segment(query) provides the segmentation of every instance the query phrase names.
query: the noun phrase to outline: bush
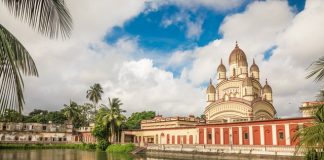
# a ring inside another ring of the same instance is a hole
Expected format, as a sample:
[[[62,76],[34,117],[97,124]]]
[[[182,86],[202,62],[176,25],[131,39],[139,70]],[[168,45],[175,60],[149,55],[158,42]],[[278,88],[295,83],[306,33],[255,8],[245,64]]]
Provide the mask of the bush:
[[[128,153],[134,150],[135,147],[134,144],[128,143],[130,144],[113,144],[109,146],[108,147],[106,151],[110,152],[119,153]]]
[[[106,150],[107,146],[108,148],[109,142],[108,144],[107,140],[101,139],[103,140],[99,140],[97,144],[97,149],[99,149],[103,151]]]

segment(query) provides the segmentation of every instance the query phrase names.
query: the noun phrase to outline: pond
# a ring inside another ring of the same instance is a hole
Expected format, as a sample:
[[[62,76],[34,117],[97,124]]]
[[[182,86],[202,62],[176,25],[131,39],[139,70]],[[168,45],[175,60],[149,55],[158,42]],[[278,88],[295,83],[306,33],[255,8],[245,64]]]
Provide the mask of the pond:
[[[251,159],[255,160],[258,159],[282,159],[278,157],[254,157],[246,156],[207,156],[207,155],[200,157],[194,154],[179,154],[175,153],[167,154],[158,154],[138,155],[134,156],[129,154],[113,154],[105,152],[99,151],[92,151],[72,149],[46,149],[24,150],[16,150],[10,149],[12,150],[0,150],[0,160],[148,160],[177,160],[184,159],[188,160],[199,159]],[[291,158],[285,157],[284,159],[289,159]]]

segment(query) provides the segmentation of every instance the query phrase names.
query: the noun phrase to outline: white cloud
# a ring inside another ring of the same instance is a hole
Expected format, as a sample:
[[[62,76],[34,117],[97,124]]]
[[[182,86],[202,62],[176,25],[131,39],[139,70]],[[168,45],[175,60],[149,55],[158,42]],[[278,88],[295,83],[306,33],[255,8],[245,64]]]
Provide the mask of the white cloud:
[[[254,57],[261,70],[261,83],[264,84],[265,78],[268,78],[269,82],[273,89],[274,95],[274,103],[277,109],[279,116],[297,116],[299,107],[302,101],[314,100],[314,96],[319,88],[319,85],[305,79],[306,72],[305,70],[312,61],[321,56],[324,51],[322,43],[324,39],[324,34],[321,28],[324,24],[323,19],[324,13],[323,2],[319,1],[308,1],[304,10],[295,16],[293,11],[288,5],[286,1],[255,1],[249,5],[245,11],[241,13],[227,16],[221,26],[220,31],[224,38],[216,40],[205,46],[196,48],[193,51],[194,58],[191,69],[187,67],[183,69],[182,77],[186,78],[194,84],[199,86],[201,83],[205,82],[211,77],[215,75],[217,67],[222,57],[226,65],[228,65],[228,58],[236,40],[238,40],[240,46],[245,52],[248,58],[249,65]],[[269,61],[263,61],[263,53],[273,46],[278,46],[273,51],[273,55]],[[177,51],[174,55],[181,55]]]
[[[222,0],[224,1],[218,0],[151,0],[149,4],[150,8],[155,10],[164,5],[168,5],[173,4],[171,5],[176,5],[182,8],[191,9],[189,10],[197,9],[197,7],[203,7],[211,9],[216,11],[221,12],[227,11],[238,7],[245,1],[243,0]]]
[[[17,36],[30,52],[37,63],[40,74],[39,78],[27,77],[25,82],[26,112],[30,111],[36,107],[40,107],[52,110],[57,109],[72,99],[80,103],[86,101],[85,94],[89,86],[97,82],[103,84],[105,92],[104,98],[111,97],[120,97],[124,104],[124,108],[130,112],[145,110],[154,110],[166,115],[174,115],[201,114],[205,106],[204,89],[199,86],[214,75],[221,58],[227,64],[229,54],[234,47],[234,43],[237,39],[241,47],[245,52],[251,65],[252,57],[255,57],[261,71],[262,84],[267,76],[273,89],[274,95],[274,102],[279,114],[289,116],[298,114],[297,109],[301,101],[312,99],[319,87],[310,80],[305,80],[305,68],[324,52],[323,44],[324,36],[320,26],[324,26],[324,5],[322,1],[307,1],[305,10],[295,16],[293,12],[285,1],[255,1],[242,13],[230,15],[223,22],[220,31],[223,35],[223,39],[217,39],[205,46],[186,51],[175,51],[170,57],[169,61],[165,62],[167,67],[183,68],[180,78],[173,77],[172,73],[155,66],[152,60],[146,58],[135,60],[131,57],[135,54],[143,52],[137,45],[136,38],[120,39],[115,45],[109,45],[103,42],[104,35],[114,26],[121,25],[144,10],[146,3],[142,1],[88,1],[84,0],[78,1],[68,1],[74,20],[74,29],[71,39],[64,41],[47,39],[34,32],[25,24],[14,19],[1,4],[0,7],[0,15],[1,23]],[[235,1],[169,1],[183,7],[193,7],[197,4],[223,11],[234,8],[243,2],[231,4]],[[273,46],[277,46],[272,57],[267,61],[262,61],[264,51]],[[199,26],[192,33],[199,35]]]

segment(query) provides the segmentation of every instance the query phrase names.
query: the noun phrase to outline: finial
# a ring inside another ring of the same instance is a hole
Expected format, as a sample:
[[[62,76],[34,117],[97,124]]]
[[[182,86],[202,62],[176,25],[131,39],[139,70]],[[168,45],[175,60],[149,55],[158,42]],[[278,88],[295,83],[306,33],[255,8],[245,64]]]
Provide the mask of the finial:
[[[255,64],[255,59],[253,57],[253,64]]]
[[[238,47],[238,42],[236,40],[236,46],[234,47]]]
[[[268,85],[267,78],[266,79],[266,85]]]
[[[210,77],[210,86],[212,83],[212,79]]]
[[[222,61],[222,57],[221,60],[221,64],[223,64]]]

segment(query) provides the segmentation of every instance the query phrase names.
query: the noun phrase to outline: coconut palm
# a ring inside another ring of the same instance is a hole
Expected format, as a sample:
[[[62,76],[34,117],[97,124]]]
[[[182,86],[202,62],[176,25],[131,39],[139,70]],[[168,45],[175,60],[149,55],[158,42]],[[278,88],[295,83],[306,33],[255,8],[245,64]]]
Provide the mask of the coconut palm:
[[[21,113],[23,109],[24,101],[23,91],[24,85],[22,75],[31,76],[38,76],[37,68],[32,58],[26,49],[13,34],[8,31],[5,27],[0,24],[0,115],[7,109],[14,109]],[[1,0],[3,5],[7,7],[12,15],[29,24],[34,29],[41,33],[43,35],[52,38],[56,38],[60,37],[65,38],[70,36],[72,25],[72,19],[66,7],[64,0]]]
[[[295,142],[298,138],[299,140],[298,149],[297,151],[301,148],[305,150],[308,155],[316,156],[319,159],[324,158],[324,153],[323,155],[324,147],[324,105],[320,105],[318,106],[313,106],[318,108],[313,117],[314,121],[312,125],[308,127],[304,127],[302,128],[294,135],[293,139]],[[309,158],[311,159],[315,158],[313,157],[314,158]]]
[[[76,102],[70,101],[70,104],[68,105],[64,104],[63,114],[66,116],[70,124],[71,123],[72,123],[74,119],[80,116],[81,112],[81,110],[79,108],[78,104]]]
[[[310,78],[315,76],[315,81],[318,82],[322,80],[323,80],[324,76],[324,56],[320,57],[319,59],[312,63],[310,67],[308,67],[312,70],[311,71],[307,76],[306,78]]]
[[[96,83],[93,86],[92,85],[88,91],[87,89],[87,93],[86,98],[87,98],[94,103],[95,107],[95,110],[98,103],[100,99],[101,101],[101,97],[103,93],[104,93],[102,88],[100,84]]]
[[[118,132],[119,128],[126,118],[125,117],[122,113],[127,112],[119,107],[123,104],[121,102],[118,98],[114,98],[112,99],[108,98],[109,102],[109,107],[105,115],[102,119],[104,125],[105,124],[107,126],[109,125],[111,137],[110,135],[110,142],[113,143],[116,141],[116,136],[117,134],[116,129]]]

